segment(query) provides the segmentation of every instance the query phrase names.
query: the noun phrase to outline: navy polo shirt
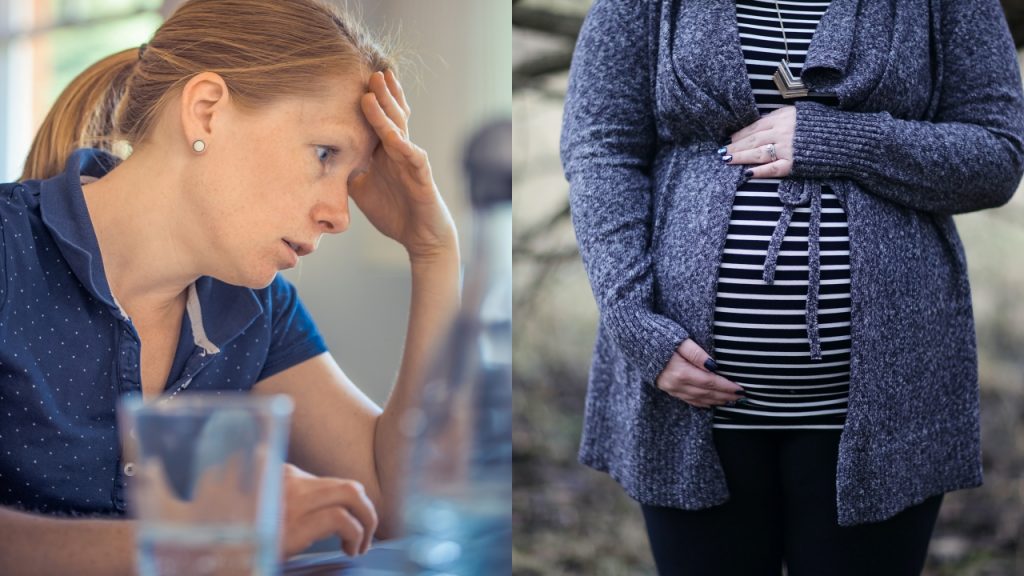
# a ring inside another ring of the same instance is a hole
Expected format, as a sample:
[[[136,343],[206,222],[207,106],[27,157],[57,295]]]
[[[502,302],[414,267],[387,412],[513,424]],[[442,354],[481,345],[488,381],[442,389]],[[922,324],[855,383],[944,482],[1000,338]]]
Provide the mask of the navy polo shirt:
[[[63,173],[52,178],[0,185],[0,505],[48,514],[118,516],[126,513],[126,463],[122,460],[116,420],[116,402],[124,394],[141,394],[140,337],[110,291],[81,187],[82,181],[101,177],[119,161],[101,150],[80,148],[71,155]],[[257,290],[231,285],[203,276],[190,287],[177,350],[163,397],[194,392],[247,391],[260,380],[326,351],[326,345],[292,285],[279,274],[268,288]]]

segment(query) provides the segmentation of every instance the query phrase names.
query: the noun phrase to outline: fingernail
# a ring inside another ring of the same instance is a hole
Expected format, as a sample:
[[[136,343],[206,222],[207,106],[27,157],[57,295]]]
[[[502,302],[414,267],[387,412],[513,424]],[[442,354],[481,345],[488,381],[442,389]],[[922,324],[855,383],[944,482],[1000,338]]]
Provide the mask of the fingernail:
[[[721,157],[723,162],[730,162],[728,161],[732,160],[733,156],[728,154]]]
[[[717,364],[712,358],[707,358],[704,363],[705,368],[713,372],[718,370]]]
[[[734,391],[734,394],[740,395],[744,395],[745,394],[745,390],[741,388],[741,389]]]
[[[751,402],[746,398],[741,398],[735,401],[736,405],[743,406],[747,406],[751,404]]]
[[[727,151],[727,147],[725,146],[723,146],[717,150],[717,153],[720,155],[724,155]]]
[[[752,177],[753,175],[754,174],[752,169],[748,169],[744,171],[744,176],[748,178]]]

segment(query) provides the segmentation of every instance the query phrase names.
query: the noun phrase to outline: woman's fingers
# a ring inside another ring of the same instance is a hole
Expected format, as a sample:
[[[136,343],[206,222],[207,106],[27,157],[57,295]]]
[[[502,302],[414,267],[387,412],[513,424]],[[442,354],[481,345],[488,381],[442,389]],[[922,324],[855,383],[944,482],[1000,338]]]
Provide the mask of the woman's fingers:
[[[361,97],[361,106],[365,116],[380,138],[384,150],[388,157],[397,162],[406,162],[419,171],[423,171],[428,165],[427,154],[409,139],[407,132],[401,129],[382,107],[376,92],[368,92]]]
[[[695,366],[704,367],[711,357],[693,340],[687,337],[678,348],[676,352],[691,364]]]
[[[694,375],[697,380],[710,382],[717,388],[730,393],[738,392],[742,393],[744,389],[737,384],[727,379],[716,374],[709,369],[708,362],[711,361],[710,355],[694,341],[688,337],[680,346],[677,350],[677,354],[697,371]]]
[[[655,382],[658,388],[694,406],[702,408],[728,403],[742,398],[743,390],[739,385],[709,370],[704,363],[711,358],[704,350],[691,339],[685,339]]]
[[[394,160],[405,160],[417,169],[421,169],[427,166],[426,153],[410,140],[408,122],[411,112],[403,91],[393,71],[389,70],[385,73],[377,72],[372,75],[369,82],[371,91],[364,95],[361,101],[362,108],[370,124],[374,127],[385,146],[386,153]]]
[[[765,127],[740,139],[734,140],[726,146],[727,154],[735,155],[746,151],[755,149],[768,143],[774,143],[781,138],[771,125],[765,125]]]
[[[405,113],[406,121],[411,115],[411,110],[407,102],[402,88],[393,70],[388,69],[385,74],[385,78],[388,86],[392,94],[397,101],[401,108]]]
[[[736,132],[731,137],[731,144],[739,145],[746,139],[759,132],[771,130],[773,126],[772,118],[769,116],[765,116],[751,124]]]
[[[365,493],[365,489],[359,482],[333,478],[317,478],[317,485],[300,496],[302,509],[309,511],[314,511],[326,508],[344,508],[354,516],[367,530],[365,536],[359,543],[357,549],[361,552],[367,550],[377,527],[378,518],[372,502]]]
[[[708,371],[701,367],[685,362],[678,372],[681,382],[681,387],[690,394],[698,398],[710,398],[730,401],[735,399],[736,394],[743,393],[743,389],[733,382],[721,376]]]
[[[357,548],[361,553],[370,548],[370,544],[377,529],[377,511],[366,490],[361,484],[352,480],[344,480],[332,478],[320,478],[318,488],[309,494],[306,504],[308,509],[315,510],[327,507],[335,507],[344,506],[367,530],[365,537],[360,541]]]
[[[778,178],[787,176],[791,173],[793,154],[793,137],[795,126],[795,106],[784,106],[761,118],[757,121],[733,134],[731,142],[720,151],[723,161],[732,165],[749,165],[747,178]]]
[[[407,134],[400,129],[389,116],[385,113],[380,104],[375,93],[367,92],[361,99],[362,108],[367,120],[375,130],[379,137],[386,154],[393,160],[410,162],[415,168],[421,168],[424,161],[422,151],[408,139]]]
[[[395,93],[392,91],[397,89],[388,82],[385,74],[380,72],[376,72],[370,76],[369,85],[370,88],[376,96],[383,110],[396,126],[405,133],[408,134],[408,125],[407,121],[408,115],[405,107],[400,104]]]
[[[291,528],[294,532],[289,537],[305,544],[300,549],[289,551],[289,555],[300,552],[314,542],[333,535],[337,535],[342,545],[342,549],[348,556],[355,556],[361,553],[364,538],[366,530],[355,517],[343,508],[331,507],[316,510],[306,514],[302,518],[302,522]]]
[[[792,167],[792,161],[781,157],[779,160],[762,165],[749,167],[747,177],[750,178],[781,178],[790,174]]]
[[[313,476],[293,466],[286,470],[285,501],[285,529],[286,555],[290,555],[301,551],[315,540],[337,533],[341,538],[345,552],[351,555],[364,553],[368,550],[378,525],[378,518],[373,504],[366,494],[364,487],[358,481]]]
[[[736,151],[732,153],[732,159],[727,162],[729,164],[749,164],[756,165],[767,164],[782,159],[787,159],[792,157],[791,151],[788,145],[781,143],[764,143],[748,149]],[[772,148],[774,148],[775,157],[772,157]]]

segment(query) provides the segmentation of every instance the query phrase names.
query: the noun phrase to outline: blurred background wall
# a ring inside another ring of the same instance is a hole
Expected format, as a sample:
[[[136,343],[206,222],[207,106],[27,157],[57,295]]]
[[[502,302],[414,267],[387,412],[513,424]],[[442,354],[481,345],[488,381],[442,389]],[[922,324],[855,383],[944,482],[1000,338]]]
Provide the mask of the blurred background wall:
[[[513,0],[513,117],[516,128],[514,188],[514,447],[514,575],[634,575],[655,574],[640,509],[609,476],[586,468],[576,462],[590,357],[596,330],[597,310],[577,252],[567,204],[568,189],[557,152],[568,69],[577,32],[592,0]],[[1024,193],[1018,192],[1008,206],[955,217],[967,254],[977,328],[981,386],[984,487],[947,494],[930,547],[925,575],[1024,575],[1024,289],[1024,271],[1019,264],[1024,247]],[[1019,48],[1024,41],[1024,1],[1006,0],[1003,5]]]
[[[470,215],[461,163],[464,143],[475,128],[488,118],[510,115],[511,78],[510,3],[494,1],[454,0],[333,0],[360,15],[371,30],[397,36],[397,43],[408,61],[400,77],[413,113],[410,119],[410,137],[428,152],[435,179],[459,226],[464,262],[469,254]],[[85,68],[108,54],[144,43],[182,0],[0,0],[0,182],[17,180],[35,131],[64,86]],[[325,238],[316,254],[303,259],[299,267],[285,273],[296,285],[345,372],[377,402],[383,403],[396,375],[404,339],[410,292],[408,262],[403,248],[380,235],[361,215],[355,214],[349,232]]]

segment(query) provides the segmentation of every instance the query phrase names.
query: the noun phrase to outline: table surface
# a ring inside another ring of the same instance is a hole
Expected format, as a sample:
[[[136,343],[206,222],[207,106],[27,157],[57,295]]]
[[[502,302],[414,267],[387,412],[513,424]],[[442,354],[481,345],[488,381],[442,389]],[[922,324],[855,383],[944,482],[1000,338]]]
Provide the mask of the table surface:
[[[367,554],[357,557],[351,557],[341,552],[339,548],[333,546],[337,541],[319,543],[312,551],[294,556],[282,565],[282,574],[290,576],[300,575],[305,576],[328,576],[333,575],[356,576],[381,576],[402,574],[405,563],[404,547],[407,541],[400,539],[374,542]]]

